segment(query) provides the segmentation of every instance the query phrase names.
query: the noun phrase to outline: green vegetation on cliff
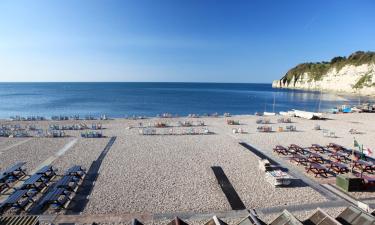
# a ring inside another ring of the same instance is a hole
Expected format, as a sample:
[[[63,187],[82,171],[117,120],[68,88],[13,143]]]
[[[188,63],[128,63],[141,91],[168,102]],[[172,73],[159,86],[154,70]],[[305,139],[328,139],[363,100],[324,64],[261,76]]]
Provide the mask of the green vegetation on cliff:
[[[359,66],[365,64],[375,63],[375,52],[369,52],[357,51],[346,58],[341,56],[335,57],[329,62],[305,63],[300,64],[288,71],[286,74],[281,80],[284,84],[289,84],[294,78],[294,82],[297,82],[301,76],[305,73],[307,73],[311,81],[315,81],[323,79],[322,78],[329,70],[334,69],[337,71],[341,70],[344,66],[349,65]],[[364,77],[362,81],[359,81],[358,86],[356,83],[357,88],[361,88],[365,82],[370,78]]]
[[[361,77],[353,87],[355,89],[360,89],[364,87],[370,87],[375,85],[375,84],[370,82],[372,80],[372,76],[369,71],[369,73],[366,74]]]

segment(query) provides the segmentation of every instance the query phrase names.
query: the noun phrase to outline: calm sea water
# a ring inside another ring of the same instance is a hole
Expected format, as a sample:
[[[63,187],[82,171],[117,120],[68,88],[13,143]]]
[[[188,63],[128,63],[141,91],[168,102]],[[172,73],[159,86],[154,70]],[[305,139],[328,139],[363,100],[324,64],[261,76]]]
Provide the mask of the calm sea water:
[[[273,103],[275,98],[275,112],[296,109],[318,111],[320,105],[321,111],[327,110],[337,105],[347,102],[351,103],[358,102],[358,97],[338,96],[331,94],[321,94],[317,92],[309,92],[293,90],[272,89],[271,84],[251,84],[197,83],[0,83],[0,118],[8,118],[15,115],[26,116],[39,115],[43,116],[62,115],[68,116],[78,114],[82,116],[106,114],[111,117],[121,117],[135,115],[153,116],[166,112],[181,115],[192,113],[200,114],[217,112],[221,114],[227,112],[234,114],[252,114],[256,112],[273,111]]]

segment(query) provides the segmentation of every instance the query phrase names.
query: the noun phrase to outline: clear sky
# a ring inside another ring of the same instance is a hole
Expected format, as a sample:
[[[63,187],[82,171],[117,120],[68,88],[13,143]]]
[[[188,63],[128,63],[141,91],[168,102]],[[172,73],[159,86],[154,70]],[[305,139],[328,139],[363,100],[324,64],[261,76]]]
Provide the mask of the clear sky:
[[[261,82],[268,83],[283,76],[288,69],[301,62],[329,60],[336,55],[347,55],[358,50],[375,51],[375,0],[320,0],[316,1],[294,0],[255,1],[251,0],[141,0],[126,1],[97,0],[32,0],[1,0],[0,5],[0,81],[152,81],[233,82]]]

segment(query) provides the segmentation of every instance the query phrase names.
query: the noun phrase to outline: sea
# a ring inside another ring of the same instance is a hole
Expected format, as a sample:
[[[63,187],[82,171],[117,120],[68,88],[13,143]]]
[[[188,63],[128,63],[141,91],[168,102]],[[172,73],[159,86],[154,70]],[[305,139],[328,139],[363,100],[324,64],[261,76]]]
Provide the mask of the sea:
[[[185,116],[189,114],[198,114],[229,113],[233,115],[237,115],[261,113],[265,111],[270,112],[288,111],[294,109],[325,112],[343,104],[355,104],[366,101],[373,101],[364,97],[337,95],[330,93],[324,93],[298,90],[278,89],[273,89],[271,84],[239,83],[142,83],[118,82],[114,83],[106,82],[101,83],[0,83],[0,118],[5,119],[14,116],[43,116],[48,117],[61,115],[66,116],[79,115],[83,117],[88,115],[95,116],[106,115],[113,118],[118,118],[136,116],[153,116],[164,113],[169,113],[174,115]]]

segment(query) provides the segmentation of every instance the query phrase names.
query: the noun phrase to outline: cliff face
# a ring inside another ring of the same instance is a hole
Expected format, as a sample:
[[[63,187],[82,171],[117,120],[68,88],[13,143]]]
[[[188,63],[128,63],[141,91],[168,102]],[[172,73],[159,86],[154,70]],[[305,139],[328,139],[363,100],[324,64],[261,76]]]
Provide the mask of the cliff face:
[[[334,58],[331,62],[311,63],[301,64],[289,71],[284,77],[279,80],[274,80],[272,86],[275,88],[288,88],[293,89],[316,90],[350,93],[358,93],[362,95],[375,95],[375,62],[373,62],[375,53],[357,53],[352,54],[348,59],[341,57]],[[370,54],[370,60],[367,59],[358,63],[358,58],[354,58],[360,54],[366,54],[366,58]],[[340,58],[338,62],[334,60]]]

